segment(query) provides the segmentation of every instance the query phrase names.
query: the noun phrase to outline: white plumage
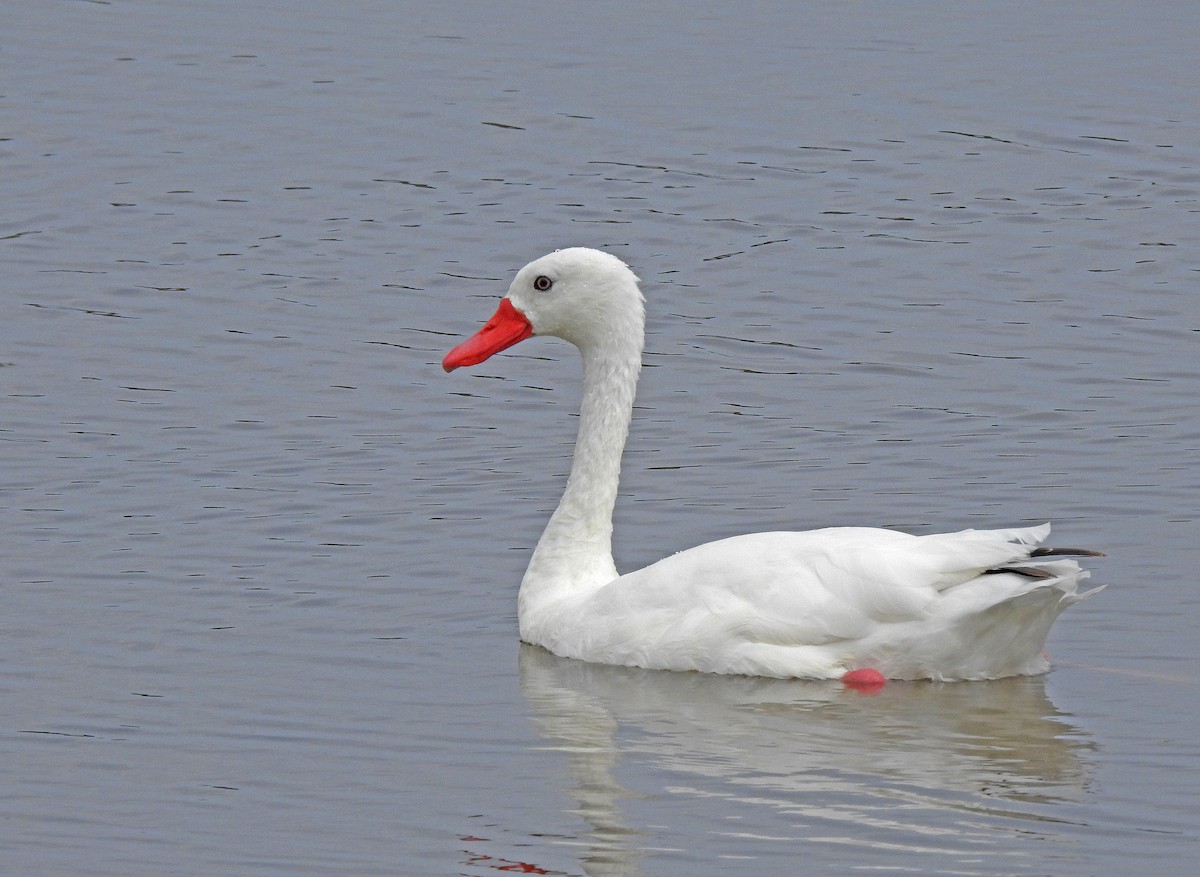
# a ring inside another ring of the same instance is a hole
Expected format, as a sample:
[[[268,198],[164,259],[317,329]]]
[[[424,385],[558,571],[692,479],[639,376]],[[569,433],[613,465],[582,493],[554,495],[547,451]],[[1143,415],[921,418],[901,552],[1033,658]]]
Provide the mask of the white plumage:
[[[617,573],[611,553],[612,515],[644,343],[644,305],[636,277],[618,258],[596,250],[575,248],[554,252],[521,268],[495,315],[481,331],[450,352],[442,362],[446,370],[477,363],[533,334],[562,337],[579,347],[584,367],[584,390],[574,461],[565,491],[534,552],[520,588],[518,612],[521,638],[563,656],[596,662],[655,668],[784,677],[839,678],[852,671],[876,671],[885,678],[962,680],[1042,673],[1049,668],[1042,650],[1052,622],[1065,607],[1099,590],[1080,593],[1077,585],[1089,575],[1072,560],[1043,558],[1052,554],[1096,552],[1038,549],[1050,526],[915,536],[890,530],[855,527],[742,535],[695,547],[623,576]]]

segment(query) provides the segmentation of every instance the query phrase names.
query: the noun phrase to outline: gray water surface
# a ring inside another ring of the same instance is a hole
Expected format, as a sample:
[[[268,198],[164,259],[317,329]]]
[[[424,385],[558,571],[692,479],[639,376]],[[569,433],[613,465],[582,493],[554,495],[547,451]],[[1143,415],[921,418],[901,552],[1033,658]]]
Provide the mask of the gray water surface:
[[[181,2],[53,0],[10,4],[0,40],[0,411],[0,778],[0,873],[52,875],[800,874],[1173,875],[1197,860],[1200,501],[1200,133],[1194,71],[1200,37],[1190,5],[1172,2],[679,4]],[[628,261],[645,281],[650,334],[616,519],[617,566],[630,570],[693,544],[744,531],[864,524],[924,531],[1055,522],[1055,542],[1107,551],[1089,564],[1107,590],[1057,623],[1048,677],[970,685],[891,684],[874,698],[825,684],[645,672],[564,661],[516,642],[516,585],[569,467],[580,379],[572,348],[537,338],[472,370],[441,374],[441,354],[483,322],[522,263],[565,244],[601,247]]]

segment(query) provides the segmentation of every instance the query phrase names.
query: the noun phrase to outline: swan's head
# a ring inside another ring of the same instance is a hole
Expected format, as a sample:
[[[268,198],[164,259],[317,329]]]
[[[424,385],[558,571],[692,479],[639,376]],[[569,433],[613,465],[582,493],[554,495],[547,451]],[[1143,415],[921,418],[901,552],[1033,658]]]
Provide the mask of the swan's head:
[[[644,329],[644,301],[634,273],[617,257],[594,249],[571,248],[553,252],[528,264],[518,272],[495,314],[478,333],[449,352],[443,360],[444,370],[481,363],[492,355],[533,335],[555,336],[575,344],[585,355],[594,350],[616,347],[635,347],[640,352]]]

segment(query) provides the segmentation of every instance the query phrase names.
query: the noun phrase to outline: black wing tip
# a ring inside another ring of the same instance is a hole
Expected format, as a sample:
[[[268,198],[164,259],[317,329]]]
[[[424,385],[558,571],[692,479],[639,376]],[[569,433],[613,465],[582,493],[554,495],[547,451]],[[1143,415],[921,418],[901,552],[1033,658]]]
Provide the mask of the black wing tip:
[[[1087,549],[1069,548],[1056,548],[1041,547],[1033,549],[1030,554],[1031,557],[1062,556],[1073,556],[1104,557],[1106,553]]]
[[[988,569],[983,572],[987,574],[1014,573],[1030,578],[1037,579],[1049,579],[1058,577],[1053,573],[1036,567],[1007,566],[996,568]]]

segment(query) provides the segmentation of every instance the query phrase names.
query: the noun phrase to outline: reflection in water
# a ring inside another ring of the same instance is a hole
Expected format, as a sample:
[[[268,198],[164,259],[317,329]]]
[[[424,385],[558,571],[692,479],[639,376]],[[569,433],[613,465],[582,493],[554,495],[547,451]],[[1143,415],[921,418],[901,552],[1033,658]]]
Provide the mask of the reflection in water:
[[[797,843],[850,844],[915,853],[1021,855],[1007,839],[1053,834],[1051,804],[1081,797],[1087,777],[1083,753],[1091,746],[1047,700],[1042,678],[1019,678],[979,684],[892,683],[874,695],[859,694],[832,683],[663,672],[591,664],[560,658],[534,646],[521,646],[520,683],[539,729],[568,759],[578,811],[591,828],[582,862],[589,876],[638,874],[638,860],[655,841],[623,812],[622,802],[638,796],[618,783],[613,775],[622,756],[662,774],[667,794],[724,799],[748,817],[741,825],[753,826],[753,808],[772,807],[787,818]],[[729,845],[748,853],[757,835],[731,831]]]

